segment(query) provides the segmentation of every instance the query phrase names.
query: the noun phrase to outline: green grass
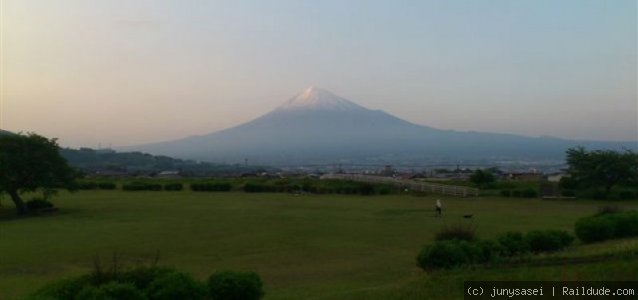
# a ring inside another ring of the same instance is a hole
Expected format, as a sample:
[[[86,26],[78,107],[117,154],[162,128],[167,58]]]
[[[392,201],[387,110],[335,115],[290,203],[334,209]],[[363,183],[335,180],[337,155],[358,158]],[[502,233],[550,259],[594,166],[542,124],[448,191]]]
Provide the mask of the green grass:
[[[505,231],[528,231],[534,229],[562,229],[573,231],[573,224],[578,218],[596,213],[600,202],[586,201],[547,201],[532,199],[416,197],[404,195],[378,196],[307,195],[226,193],[87,191],[71,194],[63,193],[53,201],[62,209],[57,215],[18,219],[13,217],[10,200],[3,198],[0,212],[0,299],[19,299],[49,282],[89,271],[94,257],[98,255],[105,259],[118,252],[121,260],[131,264],[150,259],[159,251],[161,265],[173,266],[204,279],[218,269],[255,270],[264,280],[267,299],[393,299],[451,298],[440,296],[450,291],[458,299],[463,279],[534,279],[557,280],[565,278],[596,279],[613,270],[618,279],[637,279],[638,258],[578,263],[572,266],[546,266],[480,267],[474,270],[456,270],[426,274],[415,266],[415,257],[422,246],[432,241],[437,230],[446,224],[468,221],[461,217],[466,214],[473,214],[480,238],[491,238]],[[561,255],[575,256],[601,253],[617,247],[624,249],[638,247],[634,239],[595,246],[576,246]],[[442,198],[445,216],[436,219],[433,209],[436,198]],[[636,208],[636,204],[625,202],[618,205]]]

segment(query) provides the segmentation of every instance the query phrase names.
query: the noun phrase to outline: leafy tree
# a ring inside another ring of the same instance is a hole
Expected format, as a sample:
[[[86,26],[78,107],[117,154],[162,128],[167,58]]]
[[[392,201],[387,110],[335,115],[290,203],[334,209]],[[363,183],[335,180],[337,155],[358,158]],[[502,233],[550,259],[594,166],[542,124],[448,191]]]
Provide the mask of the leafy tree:
[[[495,177],[492,173],[488,171],[484,171],[479,169],[474,172],[470,177],[470,181],[476,185],[481,187],[489,184],[495,182],[496,178]]]
[[[32,133],[27,135],[17,134],[13,135],[0,135],[0,192],[6,192],[12,199],[16,207],[18,214],[22,215],[28,213],[28,207],[19,195],[24,192],[43,191],[46,197],[51,195],[56,188],[72,189],[74,181],[75,173],[68,165],[65,159],[60,156],[59,149],[56,139],[49,139]]]
[[[612,188],[617,185],[628,185],[638,183],[638,154],[630,150],[626,150],[622,152],[610,150],[601,150],[587,151],[584,147],[569,148],[566,153],[567,157],[567,163],[569,167],[567,172],[569,176],[561,180],[561,186],[571,188],[580,188],[601,187],[605,189],[605,193],[609,194]]]

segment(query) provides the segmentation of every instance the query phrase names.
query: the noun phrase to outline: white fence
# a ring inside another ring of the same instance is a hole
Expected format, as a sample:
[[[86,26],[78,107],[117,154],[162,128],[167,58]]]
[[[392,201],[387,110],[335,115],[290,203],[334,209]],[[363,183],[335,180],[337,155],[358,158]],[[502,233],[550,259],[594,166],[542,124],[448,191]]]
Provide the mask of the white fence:
[[[396,179],[398,178],[356,174],[326,174],[321,177],[321,179],[329,179],[348,180],[360,182],[388,184],[404,188],[408,188],[413,191],[428,192],[462,197],[475,196],[479,196],[479,190],[475,188],[466,187],[422,182],[412,180]]]

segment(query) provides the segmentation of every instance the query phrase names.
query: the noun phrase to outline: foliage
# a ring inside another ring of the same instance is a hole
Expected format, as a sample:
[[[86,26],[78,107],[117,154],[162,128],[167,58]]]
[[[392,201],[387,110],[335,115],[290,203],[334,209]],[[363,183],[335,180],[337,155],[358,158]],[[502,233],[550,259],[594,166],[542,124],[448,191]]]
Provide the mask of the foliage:
[[[155,279],[163,276],[169,273],[177,272],[175,269],[169,268],[153,266],[151,267],[143,266],[139,267],[125,271],[117,275],[117,282],[123,282],[132,284],[142,291],[146,290]]]
[[[179,183],[168,183],[163,185],[163,189],[166,191],[179,191],[183,190],[183,184]]]
[[[89,281],[87,276],[83,276],[81,277],[61,280],[47,285],[35,292],[32,296],[37,297],[48,297],[54,299],[74,299],[78,293],[86,287],[90,285],[90,281]]]
[[[608,216],[613,222],[615,226],[614,229],[614,237],[617,238],[634,237],[638,236],[638,211],[627,211],[614,214]]]
[[[582,218],[575,223],[575,232],[579,239],[585,243],[591,243],[603,241],[616,238],[633,237],[638,236],[638,211],[611,211],[603,214],[599,214],[589,217]]]
[[[549,252],[561,250],[567,247],[573,242],[574,238],[568,233],[564,231],[558,230],[537,230],[529,232],[525,235],[525,239],[528,245],[530,250],[535,253],[544,252]]]
[[[186,274],[178,272],[172,272],[163,275],[155,279],[146,290],[147,295],[149,300],[171,300],[175,299],[186,300],[199,300],[205,298],[205,291],[204,286],[196,281],[190,276]]]
[[[480,251],[480,255],[478,261],[480,263],[485,263],[493,260],[497,257],[500,256],[503,251],[503,247],[497,242],[490,240],[479,240],[475,242]]]
[[[472,223],[459,223],[449,226],[445,226],[436,234],[435,239],[436,241],[451,240],[457,240],[472,241],[476,240],[476,231],[478,226]]]
[[[618,199],[623,200],[627,200],[634,199],[638,198],[638,191],[634,191],[629,189],[624,189],[618,192]]]
[[[505,197],[526,198],[537,198],[538,196],[538,191],[535,189],[528,187],[528,188],[512,190],[501,190],[500,192],[501,196]]]
[[[578,220],[575,224],[575,232],[577,236],[582,242],[586,243],[590,243],[602,241],[610,239],[614,236],[614,223],[609,218],[601,217],[588,217]]]
[[[134,182],[130,183],[127,183],[123,184],[122,189],[126,191],[161,191],[162,189],[162,185],[158,183],[140,182]]]
[[[191,183],[190,187],[192,191],[211,191],[224,192],[229,191],[232,189],[232,185],[230,183],[224,182],[201,182],[199,183]]]
[[[255,173],[261,171],[267,171],[271,169],[261,166],[226,165],[177,159],[165,156],[156,156],[145,153],[137,152],[118,152],[106,150],[96,150],[88,148],[73,149],[65,148],[60,150],[61,155],[75,168],[82,170],[89,174],[104,171],[115,171],[116,174],[124,174],[128,176],[146,175],[155,174],[163,171],[172,170],[181,170],[181,173],[187,176],[205,176],[238,175],[244,173]]]
[[[525,189],[524,188],[521,192],[521,197],[524,198],[536,198],[538,197],[538,193],[535,189],[529,188]]]
[[[604,189],[604,194],[608,195],[613,187],[619,185],[633,185],[638,184],[638,154],[630,150],[626,150],[621,152],[610,150],[600,150],[588,151],[581,147],[567,149],[568,177],[566,177],[560,182],[562,187],[571,189],[596,187]]]
[[[527,240],[525,239],[523,234],[519,232],[507,232],[497,237],[497,241],[501,246],[501,254],[505,256],[514,256],[524,254],[530,251],[530,248]]]
[[[222,271],[211,275],[208,281],[208,286],[209,294],[212,300],[256,300],[261,298],[264,294],[262,281],[256,273],[252,272],[240,272]]]
[[[496,179],[494,175],[490,172],[479,169],[474,172],[470,177],[470,181],[479,187],[484,187],[496,181]]]
[[[75,172],[59,154],[56,139],[50,139],[34,134],[23,135],[19,134],[11,135],[0,135],[0,192],[5,192],[10,195],[16,207],[18,215],[28,213],[28,208],[20,196],[20,193],[40,190],[45,191],[60,188],[73,189],[75,176]]]
[[[229,271],[217,272],[209,277],[207,284],[195,280],[189,275],[169,268],[149,267],[142,266],[126,270],[118,270],[116,261],[107,271],[97,265],[91,274],[50,284],[34,293],[27,299],[58,300],[65,299],[88,300],[116,300],[120,299],[135,300],[170,300],[174,299],[195,300],[212,299],[253,300],[260,299],[264,294],[262,281],[255,272],[235,272]]]
[[[127,283],[112,282],[99,286],[92,286],[90,285],[85,287],[79,292],[75,298],[75,300],[117,300],[121,299],[132,300],[145,300],[147,299],[144,293],[138,289],[134,285]]]
[[[249,182],[244,185],[243,190],[248,193],[254,193],[273,192],[282,192],[281,188],[275,187],[277,186],[253,182]]]
[[[466,266],[481,262],[483,259],[483,250],[475,243],[462,240],[445,240],[443,241],[437,241],[430,245],[424,247],[417,257],[417,265],[424,270],[439,269],[443,268],[447,269],[460,266]]]
[[[89,181],[79,181],[76,186],[77,189],[84,190],[95,190],[99,188],[98,184],[97,182]]]
[[[116,189],[117,186],[116,185],[114,182],[100,182],[97,184],[99,189],[104,190],[112,190]]]
[[[40,198],[35,198],[26,202],[26,205],[30,213],[31,212],[36,212],[40,210],[49,208],[53,208],[54,206],[52,203],[47,200]]]
[[[99,189],[104,190],[113,190],[117,188],[117,187],[116,183],[112,182],[100,181],[93,181],[79,180],[76,185],[76,188],[82,190],[95,190]]]

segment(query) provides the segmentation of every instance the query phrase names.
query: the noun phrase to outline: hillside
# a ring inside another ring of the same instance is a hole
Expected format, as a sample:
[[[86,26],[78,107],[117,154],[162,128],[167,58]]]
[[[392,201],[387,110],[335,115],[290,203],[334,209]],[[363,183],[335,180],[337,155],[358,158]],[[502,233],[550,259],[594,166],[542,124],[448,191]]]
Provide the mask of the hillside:
[[[156,156],[145,153],[137,152],[117,152],[110,150],[96,150],[87,148],[75,149],[64,148],[60,150],[61,155],[68,161],[71,166],[90,174],[134,175],[147,174],[153,174],[164,171],[179,171],[185,175],[198,176],[225,175],[235,175],[248,172],[253,172],[264,169],[263,167],[253,166],[213,164],[209,163],[177,159],[165,156]]]

